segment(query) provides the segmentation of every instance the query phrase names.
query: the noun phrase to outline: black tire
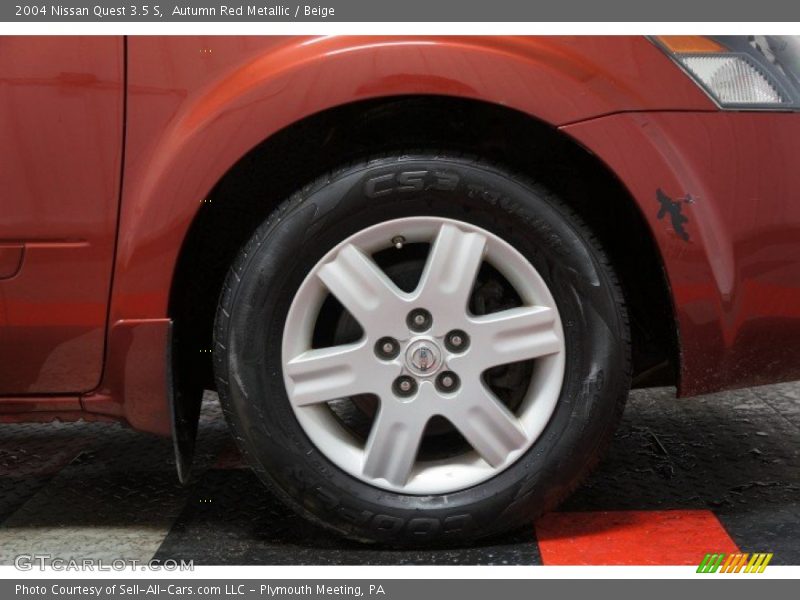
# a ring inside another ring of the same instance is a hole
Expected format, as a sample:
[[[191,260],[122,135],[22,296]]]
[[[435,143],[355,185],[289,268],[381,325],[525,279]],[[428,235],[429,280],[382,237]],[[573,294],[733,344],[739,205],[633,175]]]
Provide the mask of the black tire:
[[[264,222],[241,251],[225,282],[216,318],[214,357],[216,380],[223,409],[243,455],[264,483],[290,507],[314,522],[350,539],[396,545],[454,543],[495,535],[524,525],[565,498],[599,460],[622,413],[630,382],[630,338],[624,299],[610,264],[592,234],[566,206],[543,187],[478,160],[427,153],[384,157],[351,165],[313,183],[289,199]],[[544,432],[516,463],[482,484],[442,496],[414,496],[388,492],[358,480],[338,468],[317,450],[299,425],[287,398],[281,368],[281,339],[288,308],[303,278],[322,256],[345,237],[383,220],[420,215],[444,216],[473,223],[502,237],[528,258],[547,283],[559,309],[565,334],[566,374],[557,406]],[[396,186],[377,196],[366,182],[379,175],[396,182],[399,172],[447,173],[458,178],[454,189],[417,191]]]

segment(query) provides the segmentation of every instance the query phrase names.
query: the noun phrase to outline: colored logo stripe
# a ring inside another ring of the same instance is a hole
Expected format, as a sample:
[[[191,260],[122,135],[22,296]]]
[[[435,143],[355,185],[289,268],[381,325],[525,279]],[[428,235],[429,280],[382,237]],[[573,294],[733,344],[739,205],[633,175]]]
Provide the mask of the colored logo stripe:
[[[763,573],[766,567],[773,557],[773,553],[759,553],[754,555],[744,572],[757,573]]]
[[[725,556],[724,554],[706,554],[697,569],[697,573],[713,573],[717,571],[721,562]]]
[[[773,556],[773,553],[755,553],[751,555],[747,553],[734,553],[726,555],[723,553],[707,553],[698,567],[696,572],[701,573],[714,573],[718,571],[722,573],[763,573]]]

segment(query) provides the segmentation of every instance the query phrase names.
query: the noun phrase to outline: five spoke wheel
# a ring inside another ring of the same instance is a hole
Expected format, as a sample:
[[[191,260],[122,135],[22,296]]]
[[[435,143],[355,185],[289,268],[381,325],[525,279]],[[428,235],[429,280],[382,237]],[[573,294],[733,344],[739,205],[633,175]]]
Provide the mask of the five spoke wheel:
[[[564,372],[564,339],[558,310],[547,286],[531,264],[511,246],[495,234],[470,224],[437,217],[415,217],[382,223],[364,230],[339,243],[313,268],[295,296],[286,321],[283,348],[283,368],[288,397],[303,429],[318,449],[343,470],[375,486],[406,493],[441,494],[478,484],[509,466],[533,444],[547,423],[558,399]],[[412,291],[404,291],[375,260],[376,253],[397,247],[399,240],[430,246],[417,284]],[[359,325],[364,334],[357,341],[316,348],[313,339],[322,304],[330,293]],[[519,298],[518,306],[478,315],[470,308],[478,274],[485,262],[502,275]],[[516,407],[506,406],[487,382],[487,370],[524,361],[535,361],[525,397]],[[367,395],[379,399],[367,439],[360,440],[345,429],[328,407],[331,401]],[[420,461],[419,450],[432,419],[445,419],[464,438],[470,449],[454,456]]]

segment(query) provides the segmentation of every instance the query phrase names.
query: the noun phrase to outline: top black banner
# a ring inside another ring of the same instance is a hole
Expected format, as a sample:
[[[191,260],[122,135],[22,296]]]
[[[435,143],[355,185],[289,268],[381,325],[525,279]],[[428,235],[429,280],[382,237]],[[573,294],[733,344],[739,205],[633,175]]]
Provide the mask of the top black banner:
[[[785,22],[800,21],[800,2],[785,0],[561,0],[554,2],[542,0],[318,0],[319,3],[269,2],[262,0],[232,0],[221,2],[210,0],[161,1],[157,0],[107,0],[103,2],[80,0],[65,0],[58,2],[26,1],[0,3],[0,22],[309,22]]]

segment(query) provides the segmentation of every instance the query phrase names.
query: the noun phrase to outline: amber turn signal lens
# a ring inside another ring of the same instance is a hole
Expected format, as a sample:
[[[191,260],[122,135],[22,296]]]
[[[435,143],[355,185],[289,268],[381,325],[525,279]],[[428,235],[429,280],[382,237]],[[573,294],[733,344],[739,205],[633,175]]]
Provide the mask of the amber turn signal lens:
[[[668,35],[666,36],[657,36],[658,41],[667,49],[673,53],[678,54],[685,54],[689,53],[694,54],[718,53],[727,51],[725,47],[711,39],[703,36],[677,35]]]

